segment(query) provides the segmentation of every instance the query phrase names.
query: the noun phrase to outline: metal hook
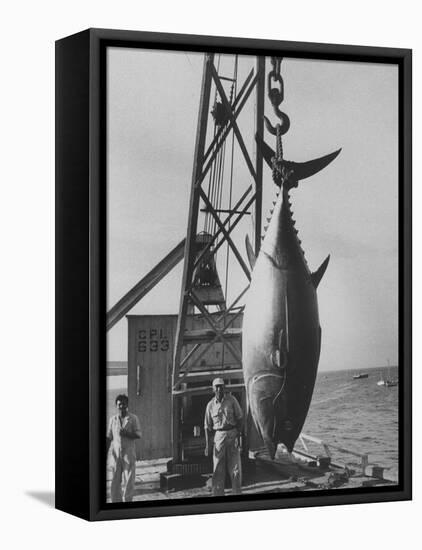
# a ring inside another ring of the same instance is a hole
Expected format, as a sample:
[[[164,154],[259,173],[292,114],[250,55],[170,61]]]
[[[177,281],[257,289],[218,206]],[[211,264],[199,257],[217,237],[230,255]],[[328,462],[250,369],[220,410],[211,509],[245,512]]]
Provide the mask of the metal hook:
[[[267,130],[273,135],[277,135],[281,136],[285,134],[289,130],[290,126],[290,120],[288,116],[283,112],[278,109],[274,109],[277,116],[280,119],[281,123],[279,123],[274,127],[266,116],[264,116],[264,119]]]

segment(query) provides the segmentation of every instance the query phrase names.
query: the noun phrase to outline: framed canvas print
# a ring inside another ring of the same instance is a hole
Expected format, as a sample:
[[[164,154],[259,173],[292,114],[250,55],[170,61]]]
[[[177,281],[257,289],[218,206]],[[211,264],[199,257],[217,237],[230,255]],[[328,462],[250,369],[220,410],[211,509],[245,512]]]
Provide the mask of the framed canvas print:
[[[235,511],[411,499],[411,50],[91,29],[56,42],[57,321],[56,350],[56,507],[89,520]]]

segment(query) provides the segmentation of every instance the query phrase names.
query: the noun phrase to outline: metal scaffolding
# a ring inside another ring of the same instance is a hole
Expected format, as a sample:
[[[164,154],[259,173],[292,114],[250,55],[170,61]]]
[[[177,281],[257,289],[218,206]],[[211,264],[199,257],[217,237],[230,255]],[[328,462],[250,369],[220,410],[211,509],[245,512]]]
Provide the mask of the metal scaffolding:
[[[197,386],[201,381],[209,383],[208,378],[218,375],[231,379],[242,379],[241,368],[241,329],[236,322],[244,310],[239,304],[249,285],[250,273],[247,263],[233,239],[234,232],[240,221],[252,211],[254,222],[254,254],[258,254],[261,239],[262,179],[263,158],[258,147],[253,162],[238,123],[238,117],[255,90],[255,120],[251,120],[259,139],[263,137],[265,78],[265,57],[250,58],[253,66],[235,96],[226,92],[222,81],[231,79],[219,75],[214,54],[205,54],[204,65],[192,178],[181,293],[175,341],[172,380],[173,423],[172,427],[173,461],[180,461],[184,452],[180,426],[183,397],[193,392],[198,393],[209,391],[209,386]],[[221,197],[221,190],[214,194],[206,186],[206,178],[210,176],[229,136],[235,139],[248,170],[250,180],[240,194],[224,208],[216,196]],[[217,274],[215,256],[224,244],[236,260],[246,278],[246,285],[228,306]],[[223,363],[219,371],[208,372],[205,367],[201,368],[201,359],[213,345],[221,345],[231,359],[230,369]],[[201,237],[198,225],[199,214],[202,209],[210,221]],[[195,329],[189,321],[193,311],[197,311],[202,319],[201,329]],[[206,144],[211,114],[214,118],[214,136]],[[210,114],[210,104],[212,88],[219,100]],[[236,383],[233,388],[244,386]],[[196,382],[193,386],[186,382]]]

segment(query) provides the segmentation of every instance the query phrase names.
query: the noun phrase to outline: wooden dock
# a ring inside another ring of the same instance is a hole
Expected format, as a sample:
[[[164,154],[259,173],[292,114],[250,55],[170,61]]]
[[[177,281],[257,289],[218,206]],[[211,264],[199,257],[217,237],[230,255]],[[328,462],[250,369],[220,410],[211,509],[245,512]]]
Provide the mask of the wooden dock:
[[[249,471],[243,473],[242,494],[260,494],[325,490],[392,485],[397,484],[397,480],[388,475],[388,470],[379,466],[369,464],[364,455],[353,454],[364,458],[352,468],[345,465],[331,463],[327,456],[306,456],[301,450],[296,450],[290,455],[279,447],[275,459],[271,460],[265,450],[260,450],[249,454],[254,467]],[[151,501],[181,498],[202,497],[211,497],[211,474],[204,474],[200,476],[200,486],[167,491],[160,489],[160,475],[167,472],[168,457],[163,459],[138,462],[136,472],[136,485],[134,501]],[[110,474],[108,474],[108,493],[109,495]],[[232,491],[228,488],[225,495],[230,495]]]

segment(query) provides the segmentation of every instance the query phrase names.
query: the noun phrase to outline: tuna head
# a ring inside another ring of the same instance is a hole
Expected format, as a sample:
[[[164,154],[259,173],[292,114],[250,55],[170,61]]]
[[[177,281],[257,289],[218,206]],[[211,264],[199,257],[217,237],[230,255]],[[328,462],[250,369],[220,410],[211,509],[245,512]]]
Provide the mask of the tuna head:
[[[281,375],[267,373],[251,378],[248,390],[249,405],[253,419],[271,458],[274,458],[277,446],[278,419],[283,418],[283,404],[282,393],[285,377]]]

